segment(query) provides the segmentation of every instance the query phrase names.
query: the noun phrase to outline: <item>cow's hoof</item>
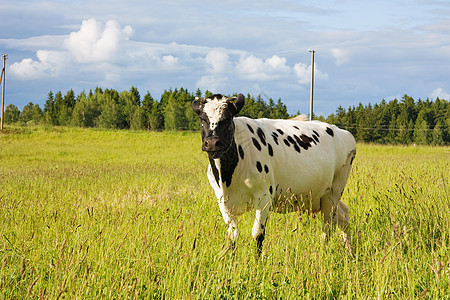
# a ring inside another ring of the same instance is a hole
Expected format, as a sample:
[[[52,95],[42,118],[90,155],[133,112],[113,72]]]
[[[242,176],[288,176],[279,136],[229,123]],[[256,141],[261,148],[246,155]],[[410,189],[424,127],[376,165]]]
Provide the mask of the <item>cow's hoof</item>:
[[[257,254],[259,258],[261,256],[263,243],[265,237],[264,234],[259,234],[261,235],[257,236],[256,240],[257,244]]]

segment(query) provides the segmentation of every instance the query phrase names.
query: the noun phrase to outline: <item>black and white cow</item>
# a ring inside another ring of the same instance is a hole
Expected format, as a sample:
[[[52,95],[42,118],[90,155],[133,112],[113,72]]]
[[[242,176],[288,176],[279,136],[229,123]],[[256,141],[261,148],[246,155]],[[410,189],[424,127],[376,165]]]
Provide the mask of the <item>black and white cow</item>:
[[[231,98],[217,94],[207,98],[196,98],[191,105],[201,120],[202,150],[207,152],[209,157],[208,178],[215,192],[223,218],[228,227],[228,235],[235,244],[238,238],[238,216],[254,208],[256,212],[252,233],[257,242],[257,253],[261,253],[269,210],[282,213],[301,210],[315,213],[321,211],[323,220],[323,233],[326,240],[337,223],[342,232],[346,245],[350,246],[348,208],[340,199],[348,178],[356,151],[356,142],[349,132],[324,122],[262,119],[252,119],[245,117],[235,117],[243,107],[245,100],[243,95]]]

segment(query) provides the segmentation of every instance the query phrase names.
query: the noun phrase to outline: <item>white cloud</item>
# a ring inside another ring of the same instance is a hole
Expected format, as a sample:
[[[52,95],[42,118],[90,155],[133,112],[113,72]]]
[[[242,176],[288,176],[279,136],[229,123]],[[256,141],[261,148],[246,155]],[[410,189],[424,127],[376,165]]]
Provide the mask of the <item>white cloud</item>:
[[[298,78],[298,82],[301,84],[306,84],[310,83],[311,79],[311,65],[307,66],[306,64],[302,63],[298,63],[294,65],[294,72],[295,74]],[[317,80],[324,80],[328,79],[328,74],[324,73],[317,69],[317,65],[315,63],[314,72],[314,79]]]
[[[237,70],[239,75],[249,80],[258,80],[262,81],[274,79],[282,77],[287,76],[291,73],[291,68],[286,65],[287,60],[283,57],[279,57],[278,55],[274,55],[268,59],[264,60],[253,55],[242,55],[237,65]]]
[[[38,50],[36,54],[38,60],[34,60],[30,58],[23,59],[22,61],[14,63],[9,68],[11,72],[16,78],[23,79],[34,79],[44,77],[55,77],[59,75],[62,69],[65,64],[66,56],[63,52],[56,51]]]
[[[430,95],[431,100],[433,100],[437,98],[438,96],[441,99],[450,100],[450,93],[446,92],[445,90],[441,88],[436,88],[438,89],[433,90],[431,94]]]
[[[332,56],[335,58],[335,63],[338,67],[339,66],[348,62],[349,60],[348,53],[342,49],[340,48],[332,48],[331,51]]]
[[[220,75],[205,75],[200,78],[196,83],[196,87],[204,91],[208,90],[214,93],[217,93],[222,91],[225,90],[227,85],[230,79],[226,76]]]
[[[213,73],[225,73],[228,71],[230,71],[231,65],[228,54],[223,50],[218,49],[214,49],[207,54],[205,58],[206,63],[211,66],[212,69],[210,71]]]
[[[99,62],[105,62],[114,60],[120,49],[124,41],[128,40],[133,33],[133,30],[131,26],[126,26],[122,29],[118,22],[114,20],[107,21],[105,25],[93,19],[84,20],[79,31],[70,33],[69,37],[65,41],[65,46],[73,56],[74,55],[77,61],[82,63]]]
[[[7,40],[9,45],[21,49],[43,47],[36,51],[37,60],[30,58],[26,58],[12,64],[10,69],[13,75],[20,79],[34,79],[59,76],[64,68],[69,68],[76,61],[79,63],[90,63],[86,66],[88,69],[103,70],[105,63],[114,63],[114,60],[118,57],[119,51],[126,47],[124,44],[133,33],[133,29],[129,26],[121,27],[116,21],[112,20],[103,24],[93,19],[82,21],[80,31],[70,33],[68,36],[51,37],[53,36],[36,37],[22,40]],[[162,58],[163,63],[168,64],[176,63],[176,58],[169,56]],[[92,63],[100,65],[93,66]],[[42,48],[47,49],[53,50],[42,50]]]
[[[178,62],[178,58],[171,55],[164,55],[162,58],[162,65],[166,67],[172,68],[176,66]]]

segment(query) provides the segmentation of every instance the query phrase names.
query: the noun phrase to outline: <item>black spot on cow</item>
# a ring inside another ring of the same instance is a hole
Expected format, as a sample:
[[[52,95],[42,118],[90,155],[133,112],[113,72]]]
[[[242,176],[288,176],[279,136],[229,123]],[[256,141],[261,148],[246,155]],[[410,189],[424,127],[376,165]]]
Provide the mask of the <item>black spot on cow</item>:
[[[283,139],[283,140],[286,145],[286,146],[290,147],[290,144],[288,140],[287,139]]]
[[[278,146],[279,144],[278,139],[278,135],[274,132],[273,131],[272,136],[274,141]]]
[[[263,131],[260,127],[258,127],[257,132],[258,136],[261,141],[261,142],[265,147],[266,145],[266,139],[265,135]]]
[[[210,165],[215,179],[218,186],[220,186],[220,182],[219,184],[220,179],[219,172],[217,168],[216,167],[214,160],[211,157],[210,160]]]
[[[355,157],[353,156],[351,159],[350,164],[351,166]]]
[[[264,165],[264,169],[265,173],[268,173],[269,171],[269,169],[267,165]]]
[[[319,133],[315,130],[313,130],[313,133],[318,137],[320,137]]]
[[[299,146],[306,150],[311,146],[309,143],[307,143],[301,139],[299,136],[295,135],[294,136],[294,137],[296,141]]]
[[[273,156],[273,149],[271,145],[269,143],[268,146],[268,152],[270,156]]]
[[[253,137],[252,136],[252,141],[255,147],[256,147],[260,152],[262,148],[261,147],[261,146],[257,140]]]
[[[222,182],[224,182],[228,188],[231,184],[232,180],[232,176],[237,165],[239,160],[238,148],[233,140],[231,145],[229,149],[220,157],[220,173],[222,178]],[[218,180],[219,179],[215,176],[216,180]],[[214,169],[213,172],[214,174]]]
[[[295,143],[294,139],[290,136],[287,137],[288,141],[292,144],[296,144]]]
[[[304,134],[303,134],[299,137],[295,135],[294,136],[299,146],[306,150],[313,145],[311,145],[312,141],[315,145],[317,143],[310,137]]]
[[[315,131],[312,132],[314,132],[312,136],[312,138],[314,139],[316,146],[318,142],[319,143],[318,135],[316,135]]]
[[[256,166],[258,171],[261,172],[262,172],[262,166],[260,162],[258,161],[257,160]]]
[[[333,137],[334,135],[334,133],[332,129],[328,127],[327,126],[326,131],[329,135]]]
[[[276,130],[282,135],[284,134],[283,130],[279,129]]]
[[[271,185],[269,188],[270,195],[274,194],[273,193],[273,188]]]
[[[247,125],[247,126],[251,133],[254,134],[254,131],[252,127],[248,124]]]
[[[294,144],[294,147],[295,151],[298,151],[296,152],[300,153],[300,149],[298,145],[296,144]]]
[[[312,144],[310,143],[315,141],[310,137],[304,134],[303,133],[300,137],[301,139],[310,144]]]
[[[238,149],[240,157],[242,158],[240,159],[244,159],[244,153],[243,149],[241,145],[239,145]]]
[[[298,126],[293,126],[295,129],[300,130]]]

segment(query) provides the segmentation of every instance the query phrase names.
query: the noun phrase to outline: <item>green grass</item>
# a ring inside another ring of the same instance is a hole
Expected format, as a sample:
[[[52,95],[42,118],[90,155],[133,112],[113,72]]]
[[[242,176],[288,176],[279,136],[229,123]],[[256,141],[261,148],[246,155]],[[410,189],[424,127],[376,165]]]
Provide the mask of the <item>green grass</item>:
[[[326,246],[321,239],[321,216],[271,214],[268,222],[263,255],[258,260],[251,234],[254,213],[244,214],[240,224],[241,236],[235,252],[222,250],[228,245],[226,228],[206,177],[207,157],[201,150],[200,133],[164,133],[62,128],[15,128],[0,135],[0,299],[39,298],[167,298],[171,299],[192,298],[283,298],[339,298],[448,299],[450,294],[450,226],[449,175],[450,149],[443,147],[414,147],[358,145],[358,151],[343,200],[350,208],[353,238],[354,256],[345,251],[337,231]]]

